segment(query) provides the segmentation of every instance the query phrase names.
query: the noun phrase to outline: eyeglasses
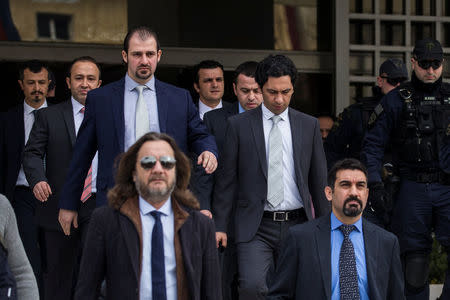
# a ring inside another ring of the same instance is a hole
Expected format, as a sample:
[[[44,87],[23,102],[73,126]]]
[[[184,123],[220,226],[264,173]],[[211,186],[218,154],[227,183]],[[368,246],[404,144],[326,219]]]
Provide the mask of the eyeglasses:
[[[381,78],[386,79],[386,80],[389,84],[393,86],[397,86],[399,84],[405,81],[407,79],[405,78],[390,78],[386,76],[380,76]]]
[[[159,161],[161,165],[164,169],[169,170],[175,167],[176,163],[176,159],[170,156],[161,156],[158,160],[156,157],[152,156],[144,156],[140,161],[141,167],[146,170],[149,170],[155,167],[157,161],[159,160]]]
[[[422,60],[418,61],[418,66],[419,64],[420,68],[425,69],[425,70],[430,68],[431,67],[435,70],[439,68],[442,64],[442,61],[438,60]]]

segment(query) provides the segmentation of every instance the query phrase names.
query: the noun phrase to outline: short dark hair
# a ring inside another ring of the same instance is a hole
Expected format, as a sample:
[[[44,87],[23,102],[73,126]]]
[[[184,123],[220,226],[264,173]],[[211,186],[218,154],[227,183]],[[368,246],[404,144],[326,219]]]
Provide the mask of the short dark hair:
[[[82,56],[76,58],[71,62],[67,72],[67,77],[71,78],[70,77],[72,68],[75,63],[83,61],[88,62],[90,62],[96,65],[99,71],[99,79],[101,79],[101,68],[100,66],[94,58],[90,56]]]
[[[290,76],[291,82],[294,87],[297,76],[297,70],[292,60],[287,57],[283,55],[270,55],[263,59],[258,65],[255,75],[255,79],[261,89],[267,81],[269,77],[275,77]]]
[[[224,71],[223,65],[218,62],[214,60],[204,60],[194,66],[194,82],[198,84],[199,82],[199,77],[198,73],[200,69],[212,69],[219,68],[223,71],[222,72]]]
[[[368,173],[367,168],[359,160],[352,158],[347,158],[336,162],[329,171],[327,177],[327,182],[328,186],[334,189],[335,182],[336,180],[337,172],[343,170],[359,170],[364,173],[367,181]]]
[[[157,45],[157,49],[159,52],[160,48],[161,50],[159,40],[155,31],[150,28],[149,27],[140,25],[141,26],[137,26],[130,29],[124,39],[123,45],[123,49],[127,54],[128,52],[129,46],[129,42],[132,36],[136,33],[137,33],[142,40],[145,40],[149,38],[149,37],[153,37],[155,40]]]
[[[33,73],[39,73],[43,69],[47,70],[48,74],[48,80],[51,80],[49,67],[41,61],[34,59],[35,60],[30,60],[23,63],[21,65],[19,69],[19,78],[22,82],[24,78],[24,72],[27,68],[28,69]]]
[[[237,79],[240,74],[244,75],[248,77],[254,78],[258,64],[258,62],[254,61],[246,61],[238,66],[235,71],[234,74],[233,82],[236,84],[237,84]]]

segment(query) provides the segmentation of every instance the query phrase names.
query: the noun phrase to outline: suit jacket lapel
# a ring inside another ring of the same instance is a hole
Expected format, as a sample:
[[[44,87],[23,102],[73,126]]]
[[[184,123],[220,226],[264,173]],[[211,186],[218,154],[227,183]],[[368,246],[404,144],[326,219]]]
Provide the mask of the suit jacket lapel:
[[[376,278],[378,263],[377,265],[378,253],[383,252],[379,249],[379,238],[377,233],[375,232],[374,227],[375,225],[372,224],[363,219],[363,231],[365,252],[366,266],[368,282],[370,300],[374,298],[371,287],[376,287]]]
[[[268,169],[267,163],[265,146],[265,142],[262,115],[262,110],[260,105],[259,107],[254,109],[250,115],[249,118],[250,121],[256,148],[263,173],[267,180],[267,167]]]
[[[291,134],[293,149],[293,157],[295,169],[295,172],[297,180],[297,186],[299,191],[302,192],[301,184],[303,181],[301,169],[301,164],[300,159],[302,156],[302,149],[301,145],[303,129],[302,127],[301,120],[295,113],[296,112],[288,108],[290,110],[288,111],[291,130]],[[302,198],[304,198],[304,193],[302,193]],[[308,201],[308,199],[303,199],[303,201]]]
[[[160,132],[164,132],[163,133],[167,132],[167,126],[166,128],[167,119],[168,107],[170,99],[167,94],[166,91],[161,84],[160,81],[155,78],[155,84],[157,103],[158,113]]]
[[[69,136],[71,141],[72,147],[75,145],[76,139],[76,133],[73,114],[73,109],[71,101],[69,100],[70,101],[66,101],[65,105],[61,106],[61,112],[63,116]]]
[[[124,101],[125,83],[125,79],[123,78],[117,82],[113,88],[113,93],[111,96],[111,104],[113,112],[113,121],[116,131],[117,139],[119,143],[120,151],[123,152],[124,150],[125,123],[124,116]]]
[[[20,106],[19,104],[16,114],[17,112],[17,116],[15,119],[17,122],[16,126],[12,127],[13,128],[17,128],[19,135],[18,133],[19,143],[19,148],[21,152],[24,150],[25,142],[25,136],[24,113],[24,109],[23,102]]]
[[[322,284],[325,289],[326,299],[331,299],[331,261],[330,257],[331,253],[331,247],[330,243],[331,239],[330,237],[331,227],[330,215],[322,217],[317,225],[318,229],[316,232],[315,237],[317,255],[319,258],[321,274],[322,274]]]

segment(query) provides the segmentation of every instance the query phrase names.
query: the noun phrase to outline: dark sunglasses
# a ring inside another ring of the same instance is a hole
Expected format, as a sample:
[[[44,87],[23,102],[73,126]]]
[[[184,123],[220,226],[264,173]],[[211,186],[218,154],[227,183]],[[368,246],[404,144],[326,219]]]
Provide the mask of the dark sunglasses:
[[[439,68],[442,64],[442,61],[438,60],[420,60],[419,59],[418,64],[422,69],[428,69],[431,67],[435,70]]]
[[[156,157],[152,156],[144,156],[140,161],[141,167],[146,170],[149,170],[153,168],[156,164],[158,160]],[[158,159],[161,165],[164,169],[169,170],[175,167],[176,163],[176,159],[170,156],[162,156]]]
[[[404,82],[407,79],[405,78],[390,78],[386,76],[380,76],[381,78],[386,79],[386,80],[390,85],[395,86],[400,83]]]

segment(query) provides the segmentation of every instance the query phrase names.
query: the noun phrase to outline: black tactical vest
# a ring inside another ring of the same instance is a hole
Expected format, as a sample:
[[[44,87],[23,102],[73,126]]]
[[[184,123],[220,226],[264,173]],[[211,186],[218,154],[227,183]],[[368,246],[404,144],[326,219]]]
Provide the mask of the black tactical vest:
[[[439,152],[441,141],[445,133],[445,127],[450,117],[450,85],[446,83],[441,83],[440,88],[426,95],[421,91],[416,90],[411,82],[403,83],[398,89],[398,92],[403,101],[402,113],[399,130],[395,132],[393,141],[399,160],[409,166],[408,169],[420,170],[422,172],[433,172],[437,171]]]

